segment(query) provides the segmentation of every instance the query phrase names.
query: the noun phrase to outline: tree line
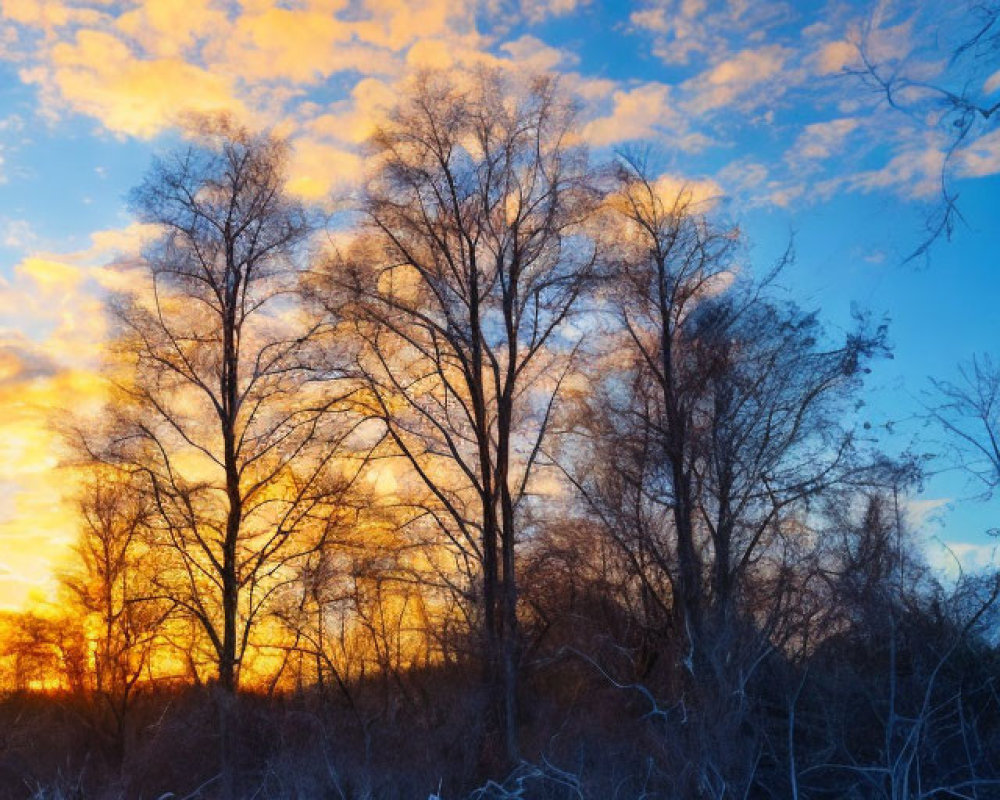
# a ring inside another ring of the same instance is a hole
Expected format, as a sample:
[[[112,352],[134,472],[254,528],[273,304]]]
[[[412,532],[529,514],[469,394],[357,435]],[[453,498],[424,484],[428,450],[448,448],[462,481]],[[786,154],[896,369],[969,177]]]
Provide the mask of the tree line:
[[[862,314],[838,337],[776,286],[792,250],[762,276],[750,271],[743,234],[633,153],[597,164],[582,145],[575,109],[549,75],[520,80],[486,70],[470,78],[424,73],[369,139],[369,176],[350,210],[329,221],[284,190],[288,143],[219,118],[199,120],[189,146],[159,158],[130,199],[136,218],[160,232],[138,263],[122,265],[130,287],[107,302],[115,330],[105,369],[111,395],[101,419],[67,425],[83,487],[76,557],[62,577],[62,614],[8,614],[4,654],[10,714],[30,737],[59,729],[84,796],[361,797],[749,797],[994,797],[1000,792],[996,628],[997,575],[969,575],[945,584],[922,562],[904,506],[920,479],[919,458],[885,456],[864,425],[863,379],[889,350],[887,326]],[[998,370],[985,358],[958,384],[943,384],[935,415],[995,487]],[[62,698],[54,712],[35,692]]]

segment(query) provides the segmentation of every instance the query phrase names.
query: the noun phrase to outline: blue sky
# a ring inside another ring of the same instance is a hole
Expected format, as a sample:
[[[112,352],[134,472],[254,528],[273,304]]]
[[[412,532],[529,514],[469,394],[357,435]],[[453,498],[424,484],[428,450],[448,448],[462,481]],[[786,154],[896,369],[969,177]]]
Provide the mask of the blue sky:
[[[950,128],[935,95],[915,83],[964,88],[985,103],[1000,100],[1000,60],[996,49],[949,64],[948,49],[973,28],[965,3],[653,0],[631,3],[590,0],[293,0],[144,0],[0,0],[0,404],[0,604],[21,603],[33,588],[45,588],[73,536],[67,485],[48,424],[60,407],[96,406],[102,393],[94,376],[106,330],[100,311],[101,291],[116,281],[106,264],[135,252],[149,232],[131,222],[124,201],[156,152],[179,141],[183,112],[226,109],[246,123],[276,128],[294,143],[290,188],[311,202],[345,195],[365,174],[359,146],[414,69],[439,66],[459,73],[482,63],[516,71],[554,70],[581,105],[581,133],[599,159],[617,148],[650,147],[663,171],[715,198],[715,209],[741,225],[750,243],[746,268],[769,266],[794,233],[797,259],[781,282],[806,307],[819,307],[832,332],[849,324],[852,303],[890,318],[895,357],[876,366],[865,409],[876,426],[898,421],[891,446],[934,450],[933,436],[915,420],[929,376],[952,377],[957,362],[977,352],[1000,352],[1000,225],[1000,127],[976,127],[949,164],[964,219],[949,242],[937,242],[926,259],[902,263],[921,241],[924,220],[935,207]],[[998,504],[967,501],[975,490],[958,474],[942,471],[913,502],[914,518],[935,510],[926,530],[955,546],[970,565],[986,561],[993,545],[983,532],[997,521]],[[863,53],[912,84],[900,90],[901,112],[852,72]]]

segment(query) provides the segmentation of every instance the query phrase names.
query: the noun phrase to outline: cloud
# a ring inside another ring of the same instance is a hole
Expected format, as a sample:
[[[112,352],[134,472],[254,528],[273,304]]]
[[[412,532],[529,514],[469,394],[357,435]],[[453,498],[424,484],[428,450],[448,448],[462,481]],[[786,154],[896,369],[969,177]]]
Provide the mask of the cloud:
[[[713,179],[709,178],[696,179],[668,173],[658,177],[654,184],[654,190],[667,208],[672,208],[676,201],[680,199],[698,213],[708,212],[725,194],[721,185]]]
[[[780,93],[774,89],[773,84],[782,82],[774,80],[784,78],[785,86],[790,85],[792,76],[782,72],[791,55],[791,50],[781,45],[776,44],[757,49],[743,50],[720,62],[688,82],[686,87],[692,97],[685,105],[698,114],[729,106],[739,100],[747,100],[754,90],[766,85],[772,87],[743,103],[743,107],[753,107],[766,100],[771,105]]]
[[[53,0],[2,0],[4,19],[0,31],[0,54],[36,90],[49,118],[81,113],[115,135],[148,139],[174,127],[181,112],[227,109],[252,125],[275,126],[292,141],[289,189],[307,199],[319,201],[364,177],[363,143],[414,71],[433,66],[461,75],[482,64],[520,72],[561,70],[563,86],[581,101],[584,139],[598,148],[649,139],[673,158],[672,173],[709,175],[696,184],[698,197],[736,196],[746,205],[792,206],[819,200],[835,192],[886,192],[919,197],[937,192],[944,140],[899,130],[904,123],[885,124],[878,94],[868,95],[853,82],[830,78],[857,61],[859,44],[874,58],[905,66],[918,76],[934,76],[941,65],[915,49],[921,31],[914,4],[878,3],[869,20],[857,5],[829,3],[807,18],[803,4],[762,0],[638,0],[622,26],[607,29],[605,50],[623,45],[611,37],[626,36],[637,52],[631,75],[620,59],[580,64],[575,29],[562,25],[574,14],[598,20],[586,0],[158,0],[83,3]],[[129,257],[153,232],[140,226],[96,233],[86,249],[70,254],[40,252],[29,224],[12,219],[0,224],[0,240],[29,254],[0,284],[0,378],[10,403],[83,393],[105,331],[98,293],[134,290],[136,277]],[[971,141],[952,162],[960,178],[1000,172],[1000,132]],[[0,168],[18,178],[12,141],[0,142]],[[0,423],[0,435],[31,450],[34,433],[20,441]],[[21,503],[41,506],[14,477]],[[986,93],[1000,90],[1000,72],[982,83]],[[11,416],[32,432],[34,423],[19,410]],[[664,177],[663,192],[678,190],[680,179]],[[749,130],[757,150],[740,150]],[[542,40],[551,27],[559,38]]]
[[[0,339],[0,389],[27,381],[33,381],[39,378],[51,377],[57,373],[59,368],[52,358],[34,343],[15,332],[8,334],[6,338]]]
[[[651,82],[628,89],[616,89],[611,93],[611,113],[595,117],[585,124],[582,133],[584,140],[595,146],[603,146],[644,139],[655,139],[668,142],[671,147],[686,152],[695,152],[705,148],[710,140],[706,135],[689,129],[689,121],[679,110],[673,99],[672,87],[661,83]]]
[[[112,4],[90,13],[58,2],[38,4],[37,0],[7,0],[4,11],[24,35],[18,55],[21,79],[39,87],[46,111],[53,117],[67,111],[92,116],[111,132],[147,139],[175,125],[183,112],[226,110],[258,124],[274,124],[303,91],[336,75],[399,76],[405,70],[404,51],[422,41],[434,41],[468,50],[479,49],[484,42],[475,32],[474,4],[437,0],[363,0],[359,3],[316,0],[287,5],[268,1],[223,4],[217,0],[150,0],[123,8]]]
[[[501,45],[500,50],[508,54],[514,63],[523,70],[540,72],[554,70],[558,67],[575,64],[578,60],[574,55],[547,45],[539,39],[530,35],[524,35],[518,39]]]
[[[583,135],[586,140],[598,146],[624,141],[646,138],[654,136],[657,121],[679,124],[680,117],[671,101],[671,86],[659,83],[649,83],[630,90],[616,90],[612,96],[613,109],[609,115],[592,120],[584,128]]]
[[[398,52],[422,38],[449,37],[475,33],[475,3],[450,0],[365,0],[363,7],[368,16],[356,23],[355,32],[360,39],[374,45]]]
[[[20,342],[20,351],[25,352],[26,343],[30,343],[33,349],[64,369],[78,369],[96,365],[107,332],[102,306],[102,291],[115,286],[113,275],[116,262],[134,260],[141,246],[155,234],[154,226],[135,224],[123,228],[99,231],[91,235],[89,247],[69,253],[36,252],[23,258],[13,269],[10,278],[0,280],[0,342]]]
[[[878,169],[863,171],[845,177],[837,183],[851,191],[869,192],[883,190],[889,190],[905,195],[927,198],[940,192],[941,169],[944,163],[944,152],[934,143],[929,142],[924,146],[913,146],[904,150],[891,158],[885,165]]]
[[[843,117],[835,119],[806,125],[799,135],[792,149],[786,157],[791,163],[797,163],[827,159],[841,151],[848,136],[860,126],[860,120],[852,117]]]
[[[766,165],[750,159],[738,159],[722,168],[718,174],[718,178],[724,186],[728,187],[730,191],[742,194],[753,192],[757,193],[768,177],[769,171]]]
[[[588,4],[590,0],[521,0],[521,12],[528,22],[534,24],[540,23],[552,17],[563,17],[579,11]]]
[[[309,137],[300,137],[296,139],[289,168],[288,190],[308,201],[321,201],[337,189],[344,189],[358,181],[364,172],[364,161],[358,154],[332,143]]]
[[[223,41],[215,40],[208,51],[212,63],[250,83],[287,81],[297,84],[314,84],[336,73],[352,70],[374,73],[392,70],[391,61],[380,54],[375,46],[354,41],[355,26],[332,15],[309,9],[290,9],[275,6],[266,8],[257,13],[244,13],[235,22]]]
[[[656,0],[630,14],[629,21],[634,31],[651,35],[653,39],[652,53],[668,65],[687,65],[696,57],[719,61],[728,53],[734,40],[753,40],[762,38],[771,29],[788,20],[792,12],[789,4],[764,0],[751,3],[713,0]]]
[[[960,573],[975,573],[987,570],[1000,568],[1000,551],[995,543],[974,543],[950,540],[939,540],[935,539],[928,542],[925,548],[926,556],[930,565],[949,579],[957,579]]]
[[[911,498],[906,501],[904,511],[906,522],[915,529],[919,529],[934,519],[935,515],[942,511],[947,509],[953,498]]]
[[[76,518],[72,503],[77,484],[73,470],[60,468],[67,454],[57,425],[71,414],[96,413],[105,396],[105,383],[97,373],[107,332],[101,299],[104,288],[122,288],[113,281],[116,271],[107,261],[128,260],[153,233],[150,226],[136,225],[94,233],[87,248],[66,254],[36,253],[21,260],[9,279],[0,279],[0,405],[0,483],[7,511],[0,519],[0,567],[19,577],[18,581],[0,580],[0,605],[19,605],[33,589],[50,588],[55,568],[76,535]]]
[[[147,138],[176,123],[184,112],[208,112],[227,110],[245,118],[248,110],[236,96],[233,80],[177,58],[142,59],[136,56],[125,42],[110,33],[88,29],[78,32],[72,41],[61,42],[53,47],[48,63],[21,71],[22,79],[39,86],[50,108],[55,109],[61,101],[74,111],[96,117],[112,132]]]
[[[824,75],[840,72],[846,67],[856,64],[860,57],[856,43],[843,40],[838,40],[825,43],[815,56],[813,62],[819,74]]]
[[[102,396],[103,388],[90,373],[61,369],[54,370],[50,367],[43,370],[23,368],[19,379],[0,382],[0,400],[5,412],[0,422],[0,484],[3,488],[8,512],[0,521],[0,563],[21,579],[15,584],[0,580],[0,605],[19,605],[26,600],[31,590],[51,586],[56,565],[65,555],[76,534],[76,518],[73,508],[73,497],[77,488],[74,473],[60,467],[65,453],[60,436],[52,429],[53,422],[73,410],[96,406]],[[4,357],[9,357],[11,349],[0,349]]]
[[[988,95],[993,93],[1000,89],[1000,70],[997,70],[990,75],[984,83],[982,90],[984,94]]]
[[[209,0],[146,0],[115,19],[114,27],[138,45],[146,53],[157,58],[175,58],[189,56],[199,43],[209,38],[213,32],[226,28],[228,16]]]
[[[4,0],[2,11],[5,19],[27,26],[40,29],[50,35],[56,30],[73,24],[92,25],[101,21],[104,15],[97,9],[73,6],[58,0]]]
[[[30,222],[26,220],[17,220],[7,219],[0,222],[0,240],[5,247],[22,250],[37,242],[37,238]]]
[[[4,118],[0,119],[0,133],[7,141],[0,141],[0,185],[6,184],[11,176],[6,169],[6,163],[9,155],[16,153],[18,146],[24,142],[25,121],[19,114],[11,114]],[[2,43],[0,41],[0,58],[3,58]]]
[[[187,112],[227,111],[252,126],[275,127],[293,143],[290,189],[313,201],[362,175],[359,148],[413,71],[428,67],[446,68],[459,73],[482,64],[520,71],[543,71],[573,65],[574,56],[527,34],[506,42],[481,36],[475,27],[479,3],[448,0],[308,0],[287,4],[269,0],[234,3],[214,0],[147,0],[124,8],[112,3],[86,15],[56,1],[45,6],[13,0],[9,15],[26,35],[43,35],[19,53],[21,80],[38,87],[43,110],[52,119],[69,112],[91,116],[111,133],[146,139],[179,125]],[[586,4],[577,0],[537,0],[525,8],[533,20],[568,14]],[[572,85],[587,89],[588,81],[576,79]]]
[[[958,171],[962,177],[983,177],[1000,173],[1000,130],[992,130],[977,139],[957,153]]]

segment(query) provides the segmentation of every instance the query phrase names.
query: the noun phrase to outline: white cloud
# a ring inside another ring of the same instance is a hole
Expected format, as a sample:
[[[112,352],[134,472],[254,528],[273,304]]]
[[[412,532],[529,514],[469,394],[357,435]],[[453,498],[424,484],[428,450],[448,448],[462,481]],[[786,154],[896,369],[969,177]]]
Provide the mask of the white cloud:
[[[37,237],[29,221],[21,219],[6,219],[0,222],[0,239],[5,247],[24,250],[34,245],[37,241]]]
[[[537,24],[553,17],[562,17],[578,12],[589,3],[589,0],[521,0],[521,12],[529,23]]]
[[[1000,568],[1000,552],[996,543],[974,543],[950,540],[940,540],[934,539],[927,543],[925,550],[929,564],[940,573],[950,579],[957,579],[961,573],[973,573]]]
[[[686,83],[686,88],[690,96],[685,106],[698,114],[733,105],[746,109],[759,106],[762,102],[773,103],[787,87],[799,81],[802,77],[784,68],[792,55],[791,50],[781,45],[775,44],[756,49],[743,50],[721,61]],[[764,86],[769,87],[763,92],[754,92]]]
[[[710,142],[709,136],[690,128],[690,119],[679,110],[672,93],[672,87],[662,83],[650,82],[626,89],[615,89],[611,94],[611,108],[609,112],[591,119],[583,128],[583,138],[592,145],[603,146],[645,139],[655,140],[670,148],[684,152],[696,152],[705,148]]]
[[[1000,173],[1000,129],[995,129],[983,135],[962,149],[957,156],[958,170],[962,177],[983,177]]]
[[[567,66],[577,63],[578,59],[575,55],[550,46],[534,36],[524,35],[518,39],[501,45],[499,49],[509,55],[516,65],[523,69],[533,71],[548,71]]]
[[[853,117],[843,117],[832,120],[808,124],[803,128],[791,150],[785,157],[792,163],[827,159],[841,151],[849,135],[859,128],[860,121]]]

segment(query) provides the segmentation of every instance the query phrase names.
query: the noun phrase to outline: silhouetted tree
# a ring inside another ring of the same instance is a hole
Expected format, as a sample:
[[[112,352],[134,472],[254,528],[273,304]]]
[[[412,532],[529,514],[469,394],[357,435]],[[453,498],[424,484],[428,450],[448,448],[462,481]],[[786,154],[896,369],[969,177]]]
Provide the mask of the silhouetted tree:
[[[0,654],[6,662],[7,688],[17,691],[39,691],[64,690],[82,696],[88,687],[87,651],[85,633],[80,620],[50,612],[44,614],[33,610],[22,612],[7,611],[0,614],[0,628],[3,632],[3,643]]]
[[[623,162],[620,193],[612,206],[621,219],[618,236],[620,259],[612,265],[606,297],[618,328],[604,386],[587,411],[595,442],[606,442],[584,465],[593,482],[578,482],[607,520],[639,570],[649,573],[649,588],[682,631],[694,640],[708,612],[728,614],[749,571],[762,566],[762,556],[792,530],[804,502],[841,480],[854,468],[852,435],[838,423],[847,395],[858,386],[866,361],[883,350],[885,329],[868,332],[863,323],[839,346],[823,350],[817,317],[766,296],[766,288],[731,271],[737,232],[714,225],[692,207],[688,194],[667,196],[639,162]]]
[[[479,619],[495,704],[508,758],[517,756],[516,680],[518,656],[516,549],[522,533],[520,515],[578,335],[566,324],[593,271],[594,250],[581,227],[595,204],[585,153],[572,143],[573,114],[550,77],[538,78],[522,85],[495,72],[483,71],[464,84],[439,73],[424,74],[370,141],[377,170],[364,195],[364,219],[355,244],[332,260],[317,292],[331,310],[352,320],[365,349],[358,361],[369,391],[369,414],[381,420],[393,443],[423,486],[426,500],[414,502],[421,523],[438,525],[454,549],[455,562],[477,585],[458,589],[473,601],[469,619]]]
[[[337,459],[352,429],[337,413],[343,396],[309,389],[312,365],[306,354],[316,331],[296,314],[293,298],[311,228],[305,209],[284,192],[286,144],[265,134],[252,134],[222,119],[202,122],[196,145],[159,159],[131,199],[138,218],[163,231],[140,264],[146,282],[129,296],[119,297],[113,308],[118,324],[117,352],[125,363],[107,430],[89,439],[92,455],[129,473],[146,493],[152,542],[165,559],[154,580],[160,592],[197,621],[213,652],[218,684],[227,693],[233,693],[258,620],[281,586],[294,579],[293,563],[322,544],[334,511],[358,472]]]
[[[635,662],[642,678],[661,654],[673,655],[681,671],[664,702],[680,703],[697,718],[665,746],[668,761],[691,767],[676,791],[722,793],[751,782],[762,732],[750,732],[754,724],[746,687],[767,654],[790,635],[787,619],[805,579],[809,505],[855,471],[853,435],[840,421],[869,359],[883,349],[884,329],[868,332],[862,323],[842,344],[824,349],[818,318],[770,296],[766,286],[734,272],[738,232],[714,224],[692,206],[690,195],[650,176],[641,161],[624,159],[621,165],[619,192],[608,203],[617,258],[610,263],[604,295],[613,323],[607,356],[593,374],[597,391],[585,399],[575,436],[566,441],[566,453],[577,456],[568,471],[591,509],[624,553],[641,587],[643,640]]]
[[[82,527],[76,549],[79,561],[60,578],[69,600],[69,613],[81,613],[81,622],[88,623],[93,675],[93,688],[103,709],[111,713],[113,745],[119,758],[123,755],[126,722],[133,694],[144,672],[149,671],[159,631],[174,604],[159,596],[151,580],[157,566],[143,537],[150,513],[149,498],[134,490],[126,478],[98,474],[84,488],[80,503]]]
[[[799,732],[811,741],[797,762],[797,782],[802,794],[824,792],[890,798],[947,796],[990,797],[1000,785],[990,754],[997,700],[989,675],[995,655],[988,644],[1000,590],[998,576],[962,576],[950,590],[941,585],[927,566],[907,524],[903,504],[915,474],[906,464],[888,470],[883,467],[863,491],[842,494],[830,510],[828,537],[834,538],[823,574],[831,581],[825,637],[802,663],[810,672],[803,676],[795,704],[805,699]],[[794,742],[797,724],[793,715],[789,720]]]

